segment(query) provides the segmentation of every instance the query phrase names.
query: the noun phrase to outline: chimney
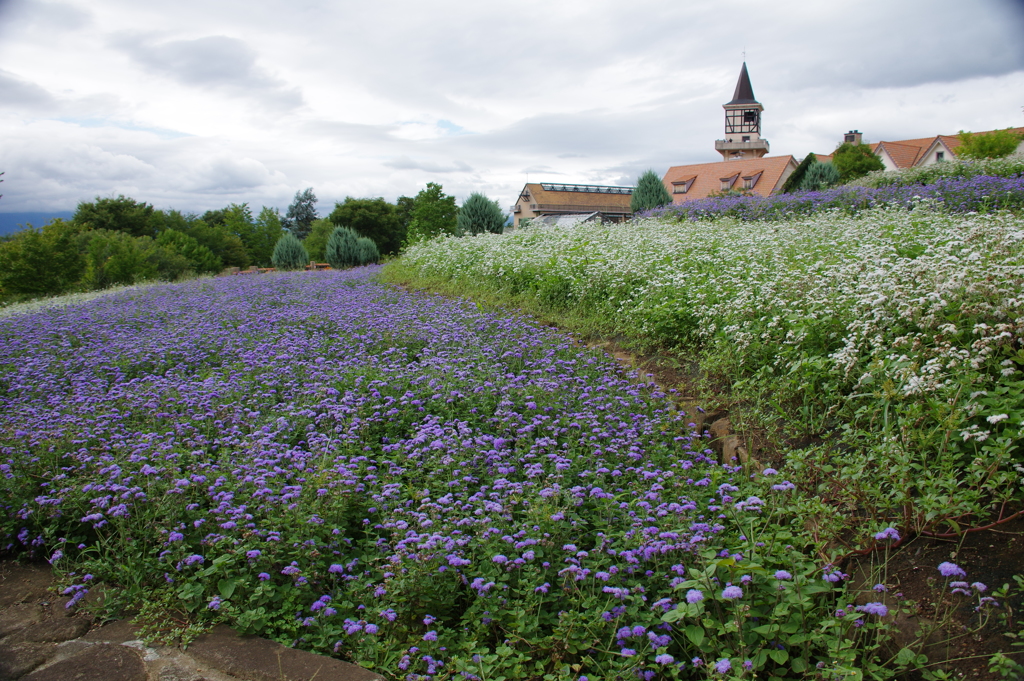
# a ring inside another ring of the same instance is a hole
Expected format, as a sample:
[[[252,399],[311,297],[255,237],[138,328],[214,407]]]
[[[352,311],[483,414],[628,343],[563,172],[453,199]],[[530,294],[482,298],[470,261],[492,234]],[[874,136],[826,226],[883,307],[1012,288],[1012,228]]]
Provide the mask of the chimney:
[[[845,134],[844,139],[844,143],[850,143],[856,145],[860,145],[862,142],[862,133],[856,130],[852,130]]]

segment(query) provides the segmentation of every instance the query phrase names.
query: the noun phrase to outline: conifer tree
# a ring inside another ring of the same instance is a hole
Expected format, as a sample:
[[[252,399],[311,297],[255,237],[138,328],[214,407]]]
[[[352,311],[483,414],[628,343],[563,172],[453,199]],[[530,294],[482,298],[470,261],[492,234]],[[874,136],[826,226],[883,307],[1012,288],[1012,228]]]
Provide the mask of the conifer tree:
[[[807,191],[817,191],[825,189],[839,183],[840,179],[840,172],[830,163],[824,163],[816,161],[810,165],[801,183],[800,188]]]
[[[274,248],[271,260],[275,268],[283,270],[295,270],[302,269],[309,261],[309,256],[304,246],[292,232],[285,231],[279,238]]]
[[[325,258],[332,268],[337,269],[349,268],[359,264],[358,235],[348,227],[336,227],[328,239],[325,250]]]
[[[459,210],[457,217],[457,235],[475,235],[487,232],[498,234],[503,232],[507,218],[497,202],[489,199],[482,193],[472,193]]]
[[[801,188],[802,181],[806,174],[809,167],[817,161],[816,155],[810,152],[790,175],[785,182],[781,190],[782,193],[790,193]]]
[[[292,204],[288,207],[285,218],[281,221],[283,227],[289,229],[300,239],[306,238],[309,234],[314,221],[319,217],[316,210],[317,198],[311,187],[296,193]]]
[[[360,265],[375,263],[379,260],[379,250],[372,239],[365,237],[359,237],[357,240],[357,246],[358,260]]]
[[[631,196],[630,207],[633,213],[649,210],[671,203],[672,199],[658,175],[652,170],[647,170],[641,175]]]

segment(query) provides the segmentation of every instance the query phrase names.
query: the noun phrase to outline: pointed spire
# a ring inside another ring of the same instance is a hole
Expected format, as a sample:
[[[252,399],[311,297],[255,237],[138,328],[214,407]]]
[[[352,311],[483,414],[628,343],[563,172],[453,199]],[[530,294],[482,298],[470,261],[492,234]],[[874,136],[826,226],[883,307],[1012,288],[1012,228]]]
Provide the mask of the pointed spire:
[[[733,98],[727,105],[738,104],[757,104],[755,99],[745,61],[744,61],[734,93]]]

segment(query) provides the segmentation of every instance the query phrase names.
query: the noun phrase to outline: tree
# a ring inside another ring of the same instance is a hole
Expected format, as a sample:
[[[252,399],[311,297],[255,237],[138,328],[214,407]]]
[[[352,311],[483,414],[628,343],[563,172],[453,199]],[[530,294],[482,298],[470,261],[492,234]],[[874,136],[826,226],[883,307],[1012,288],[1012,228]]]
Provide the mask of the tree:
[[[787,179],[783,185],[781,191],[783,193],[790,193],[799,189],[809,167],[817,161],[815,154],[809,153]]]
[[[310,235],[302,242],[311,260],[317,262],[324,262],[326,259],[326,243],[337,226],[327,218],[322,218],[314,221]]]
[[[434,183],[428,183],[425,189],[421,190],[414,199],[406,240],[407,244],[418,242],[445,234],[451,235],[456,233],[458,209],[456,203],[455,197],[444,194],[442,185]]]
[[[84,271],[85,263],[80,250],[80,228],[67,221],[56,219],[39,229],[30,226],[17,232],[8,240],[0,244],[0,288],[6,294],[41,295],[54,295],[68,291],[78,283]]]
[[[880,157],[873,153],[869,145],[844,142],[832,154],[832,164],[838,172],[840,181],[845,183],[863,176],[874,170],[884,170],[885,166]]]
[[[1011,128],[1003,130],[998,130],[985,133],[972,133],[961,130],[958,135],[961,145],[954,151],[959,158],[976,159],[1002,158],[1014,152],[1020,144],[1024,137],[1016,132]]]
[[[633,214],[653,209],[671,203],[672,199],[658,175],[650,168],[641,175],[633,192],[630,201],[630,207]]]
[[[291,231],[300,239],[305,239],[312,227],[313,222],[319,217],[315,206],[317,199],[311,187],[296,193],[292,204],[288,207],[283,226]]]
[[[325,252],[327,262],[335,269],[344,269],[360,264],[357,241],[358,235],[351,229],[344,227],[336,227],[327,241]]]
[[[153,239],[147,236],[134,238],[123,232],[101,229],[88,231],[85,235],[86,241],[85,255],[86,267],[82,282],[86,289],[101,289],[116,285],[129,285],[140,281],[157,278],[158,274],[156,263],[149,258],[156,245]]]
[[[158,245],[173,253],[181,255],[188,262],[188,268],[199,274],[215,274],[223,269],[223,262],[211,250],[186,233],[171,229],[167,229],[160,233],[156,241]]]
[[[483,194],[473,192],[458,211],[456,233],[462,235],[470,234],[475,235],[487,232],[498,234],[503,232],[507,217],[497,202],[489,199]]]
[[[263,207],[254,222],[253,236],[250,248],[253,261],[262,266],[267,266],[271,264],[272,256],[283,230],[281,217],[279,211],[275,208]]]
[[[832,163],[815,162],[810,164],[801,182],[800,189],[807,191],[816,191],[823,190],[840,182],[840,175],[838,171]]]
[[[302,269],[309,261],[309,256],[304,246],[292,232],[284,231],[279,238],[273,250],[272,259],[273,266],[278,269],[287,270],[295,270]]]
[[[156,237],[162,226],[163,217],[152,205],[120,195],[116,198],[96,198],[95,202],[79,202],[71,222],[84,231],[100,229],[123,232],[131,236],[143,236]]]
[[[370,198],[358,199],[347,196],[344,201],[336,203],[328,218],[334,225],[348,227],[373,240],[382,253],[396,253],[401,246],[405,233],[395,205],[389,203],[382,198]]]
[[[214,255],[218,257],[225,267],[249,267],[249,253],[241,239],[227,231],[225,220],[227,209],[222,209],[217,211],[207,211],[202,219],[189,220],[185,228],[185,233],[212,251]],[[207,222],[207,216],[212,217],[213,221]]]
[[[408,227],[412,219],[412,213],[415,203],[414,197],[400,196],[396,201],[396,213],[400,226],[400,231],[402,235],[402,242],[404,243]]]

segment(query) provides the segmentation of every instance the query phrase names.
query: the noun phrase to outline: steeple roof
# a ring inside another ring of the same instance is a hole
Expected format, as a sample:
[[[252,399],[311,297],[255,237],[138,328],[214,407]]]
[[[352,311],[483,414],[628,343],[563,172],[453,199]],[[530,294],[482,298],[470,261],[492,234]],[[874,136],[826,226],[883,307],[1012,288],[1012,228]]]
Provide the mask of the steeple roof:
[[[757,104],[751,85],[746,63],[744,61],[741,70],[732,101],[728,102],[727,105],[742,104]]]

